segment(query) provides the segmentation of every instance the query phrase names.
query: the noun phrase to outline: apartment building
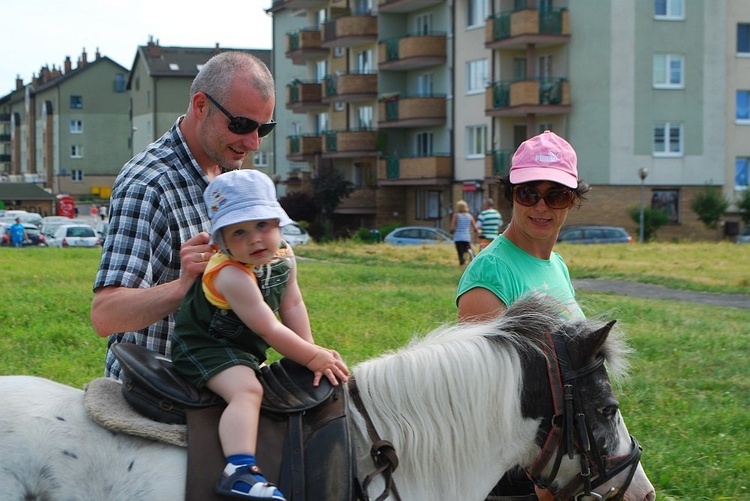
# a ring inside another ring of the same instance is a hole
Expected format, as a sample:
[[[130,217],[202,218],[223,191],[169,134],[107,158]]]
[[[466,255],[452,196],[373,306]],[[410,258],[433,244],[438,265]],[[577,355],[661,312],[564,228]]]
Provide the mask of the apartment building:
[[[570,213],[569,224],[609,223],[638,232],[628,212],[642,203],[667,211],[671,222],[658,231],[659,239],[719,239],[728,229],[707,230],[690,208],[691,200],[708,186],[720,188],[729,201],[747,188],[748,152],[744,150],[750,93],[747,83],[750,16],[741,0],[641,0],[452,0],[276,0],[269,12],[277,19],[305,18],[303,25],[287,33],[283,52],[274,50],[275,69],[296,65],[305,68],[306,76],[289,81],[277,104],[300,114],[301,132],[287,137],[286,157],[300,163],[311,176],[324,162],[334,166],[358,187],[354,195],[340,206],[337,224],[371,227],[394,222],[446,227],[454,202],[463,198],[476,213],[485,197],[494,197],[509,220],[509,209],[498,192],[496,177],[507,173],[513,153],[522,140],[548,128],[569,139],[579,153],[579,173],[593,188],[583,207]],[[730,210],[725,219],[735,226],[736,215]]]

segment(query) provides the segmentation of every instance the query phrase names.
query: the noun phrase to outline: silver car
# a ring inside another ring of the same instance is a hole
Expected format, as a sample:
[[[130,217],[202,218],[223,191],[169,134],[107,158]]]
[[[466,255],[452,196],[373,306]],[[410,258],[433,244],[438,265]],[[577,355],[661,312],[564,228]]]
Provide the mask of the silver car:
[[[100,241],[96,234],[94,229],[90,225],[72,224],[59,226],[55,231],[53,237],[47,241],[48,246],[53,247],[93,247],[100,246]]]

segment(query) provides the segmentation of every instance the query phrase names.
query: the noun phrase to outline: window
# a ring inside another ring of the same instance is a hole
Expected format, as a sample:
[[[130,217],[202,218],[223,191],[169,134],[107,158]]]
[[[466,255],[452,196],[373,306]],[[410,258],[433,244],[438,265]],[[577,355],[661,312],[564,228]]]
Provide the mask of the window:
[[[750,56],[750,24],[739,23],[737,26],[737,51],[738,55],[745,56]]]
[[[324,60],[315,62],[315,70],[316,82],[323,82],[325,78],[328,73],[328,66],[326,60]]]
[[[419,220],[435,220],[440,218],[441,208],[441,192],[436,190],[417,190],[415,194],[415,217]]]
[[[433,133],[429,132],[423,132],[415,134],[415,151],[417,157],[425,157],[432,156],[433,152]]]
[[[750,174],[750,157],[737,157],[735,163],[735,191],[744,191],[748,190]]]
[[[82,120],[70,120],[70,133],[75,134],[79,134],[83,132],[83,125]]]
[[[527,61],[525,57],[513,57],[513,81],[519,81],[526,80],[527,76]]]
[[[371,60],[372,62],[371,51],[369,50],[361,51],[356,53],[356,69],[358,73],[366,74],[371,72],[372,69]]]
[[[345,52],[345,51],[344,47],[338,46],[334,48],[334,57],[336,58],[340,58],[344,56]]]
[[[655,19],[664,20],[682,20],[685,18],[684,9],[684,0],[654,0],[654,15]]]
[[[485,58],[480,60],[470,61],[466,63],[467,72],[466,81],[466,94],[474,94],[483,93],[488,83],[488,62]]]
[[[432,23],[432,14],[423,14],[415,17],[415,35],[429,35],[431,31]]]
[[[357,127],[361,130],[370,130],[372,127],[373,107],[369,106],[362,106],[357,109]]]
[[[538,123],[537,124],[537,134],[540,134],[547,130],[553,131],[552,122],[540,122]]]
[[[82,109],[83,107],[82,100],[82,96],[71,95],[70,98],[70,108],[73,109]]]
[[[486,0],[468,0],[467,25],[468,28],[483,26],[486,18],[487,8]]]
[[[470,126],[466,128],[466,158],[482,158],[485,156],[486,146],[486,125],[479,125],[477,126]]]
[[[746,90],[738,90],[736,93],[736,124],[750,124],[750,91]]]
[[[670,54],[655,54],[653,57],[653,86],[656,88],[684,88],[684,57],[680,55]]]
[[[327,131],[328,125],[328,114],[326,113],[316,114],[316,118],[315,131],[316,135],[319,135]]]
[[[670,223],[675,224],[680,222],[679,214],[680,200],[680,194],[679,190],[673,189],[653,189],[651,192],[651,208],[657,210],[664,212],[668,217]]]
[[[683,152],[682,128],[682,124],[678,124],[666,122],[664,123],[658,123],[654,126],[653,143],[653,156],[682,156]]]
[[[253,157],[253,163],[255,167],[268,167],[270,162],[269,161],[270,155],[268,152],[260,151],[255,151]]]
[[[114,85],[113,83],[114,93],[121,93],[125,92],[126,88],[126,79],[124,74],[119,73],[115,75]]]
[[[81,145],[71,145],[70,156],[72,158],[83,158],[83,146]]]
[[[417,76],[417,96],[431,96],[433,89],[433,73],[422,73]]]
[[[75,170],[71,170],[71,181],[76,182],[82,182],[84,179],[84,174],[82,170],[77,170],[73,169]]]

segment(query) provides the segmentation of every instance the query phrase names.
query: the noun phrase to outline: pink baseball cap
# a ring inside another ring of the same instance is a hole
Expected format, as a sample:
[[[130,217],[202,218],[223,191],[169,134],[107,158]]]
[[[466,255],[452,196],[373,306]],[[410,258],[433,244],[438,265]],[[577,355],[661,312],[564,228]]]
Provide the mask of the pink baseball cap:
[[[510,173],[510,181],[513,185],[536,181],[552,181],[574,189],[578,187],[577,157],[576,152],[568,142],[551,131],[547,130],[542,133],[527,140],[520,145],[512,158]]]

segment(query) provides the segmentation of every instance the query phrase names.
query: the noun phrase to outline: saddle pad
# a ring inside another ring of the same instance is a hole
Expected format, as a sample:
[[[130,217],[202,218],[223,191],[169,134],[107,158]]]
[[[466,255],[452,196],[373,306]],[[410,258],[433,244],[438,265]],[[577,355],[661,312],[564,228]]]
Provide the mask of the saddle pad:
[[[111,378],[98,378],[88,383],[84,389],[84,406],[90,418],[106,429],[116,432],[139,437],[181,447],[187,447],[187,427],[183,425],[160,423],[143,416],[132,408],[124,398],[121,384]]]

